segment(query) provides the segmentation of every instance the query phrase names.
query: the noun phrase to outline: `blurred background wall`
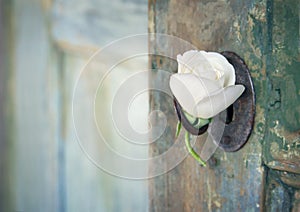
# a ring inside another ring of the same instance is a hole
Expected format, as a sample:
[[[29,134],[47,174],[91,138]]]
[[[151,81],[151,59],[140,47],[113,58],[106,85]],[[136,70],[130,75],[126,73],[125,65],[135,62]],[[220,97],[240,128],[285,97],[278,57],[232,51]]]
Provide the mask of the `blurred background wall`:
[[[72,120],[72,94],[76,80],[80,71],[95,51],[118,38],[134,34],[147,32],[147,0],[116,0],[112,1],[94,0],[1,0],[0,33],[0,140],[0,172],[0,211],[146,211],[148,198],[147,184],[146,180],[135,181],[113,176],[95,166],[88,158],[78,144]],[[126,63],[113,73],[104,86],[99,110],[103,117],[107,116],[113,93],[123,80],[136,70],[147,68],[147,58],[143,57],[134,65]],[[146,126],[148,107],[147,94],[136,105],[135,112],[131,121],[137,126]],[[88,81],[94,77],[92,75],[85,78],[87,87],[81,88],[83,114],[88,105],[84,104],[84,98],[93,94],[95,87]],[[122,144],[122,138],[114,131],[112,123],[107,123],[105,130],[117,148]],[[132,154],[146,157],[148,153],[147,147],[141,150],[129,148]],[[89,133],[90,125],[81,125],[81,130],[86,131],[90,139],[97,140],[97,135]],[[99,70],[102,64],[95,64],[94,69]],[[95,143],[94,149],[103,148]],[[147,43],[142,44],[147,48]]]

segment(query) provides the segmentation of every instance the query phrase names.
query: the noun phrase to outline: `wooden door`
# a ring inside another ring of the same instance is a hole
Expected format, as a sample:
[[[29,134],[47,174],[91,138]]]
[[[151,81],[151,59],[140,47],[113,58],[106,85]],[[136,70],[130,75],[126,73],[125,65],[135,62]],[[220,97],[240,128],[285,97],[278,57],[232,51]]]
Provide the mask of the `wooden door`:
[[[150,195],[149,203],[150,211],[300,211],[300,105],[299,18],[300,1],[294,0],[247,0],[237,1],[233,0],[215,1],[197,0],[185,1],[177,0],[159,1],[149,0],[149,32],[154,33],[161,33],[176,36],[190,43],[201,50],[216,51],[232,51],[241,56],[249,67],[254,84],[256,99],[256,111],[254,128],[250,138],[247,143],[241,150],[231,153],[225,152],[220,149],[217,150],[206,168],[200,167],[194,159],[189,156],[179,165],[167,173],[151,180],[149,185]],[[165,151],[173,145],[177,120],[173,105],[172,98],[160,93],[152,93],[150,100],[151,110],[160,110],[167,115],[169,125],[158,141],[151,145],[150,155],[155,156]],[[177,72],[177,65],[168,58],[159,56],[167,49],[174,48],[160,39],[153,39],[149,40],[149,45],[158,54],[150,57],[151,68]],[[162,79],[155,70],[150,75],[150,82],[168,84],[168,78]],[[200,148],[201,144],[197,142],[195,148]],[[151,164],[155,167],[162,164]]]

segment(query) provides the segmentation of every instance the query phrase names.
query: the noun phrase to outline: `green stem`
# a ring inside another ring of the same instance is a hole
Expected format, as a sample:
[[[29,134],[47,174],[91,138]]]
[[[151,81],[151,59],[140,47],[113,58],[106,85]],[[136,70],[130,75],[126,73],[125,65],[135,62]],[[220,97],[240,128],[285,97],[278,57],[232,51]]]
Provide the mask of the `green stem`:
[[[181,130],[181,127],[182,125],[180,121],[178,121],[176,131],[176,139],[178,137]]]
[[[200,156],[195,152],[191,145],[189,137],[189,132],[186,131],[185,136],[185,143],[188,151],[195,160],[198,161],[199,164],[205,167],[206,167],[206,162],[202,160]]]

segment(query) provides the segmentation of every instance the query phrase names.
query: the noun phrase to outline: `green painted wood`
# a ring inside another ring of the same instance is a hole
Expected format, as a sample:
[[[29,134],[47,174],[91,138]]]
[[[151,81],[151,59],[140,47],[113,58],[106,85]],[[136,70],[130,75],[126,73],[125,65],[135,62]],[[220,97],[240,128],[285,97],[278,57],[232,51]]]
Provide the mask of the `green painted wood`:
[[[266,205],[270,205],[267,211],[299,211],[300,205],[299,188],[300,190],[300,74],[300,51],[299,42],[300,38],[299,33],[300,25],[299,21],[300,11],[300,2],[292,0],[284,1],[275,0],[268,2],[268,9],[270,10],[267,23],[269,39],[268,44],[269,53],[266,58],[267,64],[266,68],[267,76],[267,89],[268,95],[265,107],[267,124],[263,146],[263,154],[264,162],[269,169],[267,181],[266,198]]]
[[[218,150],[214,155],[214,162],[206,168],[199,167],[193,159],[188,158],[173,170],[150,181],[150,211],[247,211],[272,210],[269,204],[274,204],[273,210],[289,207],[296,211],[299,204],[299,195],[297,191],[299,180],[298,174],[299,156],[299,40],[299,1],[260,0],[192,1],[183,2],[179,0],[159,1],[151,0],[149,4],[149,31],[155,33],[165,33],[179,37],[193,44],[199,49],[221,52],[225,50],[234,51],[244,59],[250,70],[255,87],[257,104],[254,130],[248,142],[240,151],[233,153],[228,153]],[[176,125],[176,117],[171,99],[159,94],[152,94],[150,98],[151,110],[156,109],[163,111],[168,117],[170,128],[166,129],[165,134],[155,143],[151,147],[150,155],[154,156],[166,150],[173,143]],[[176,72],[176,64],[171,65],[169,60],[155,56],[151,56],[150,61],[152,67]],[[160,53],[166,46],[158,40],[150,41],[150,46]],[[167,84],[169,80],[163,80],[154,72],[150,72],[151,82]],[[286,180],[273,173],[273,169],[279,169],[285,173]],[[281,196],[285,195],[282,201],[278,200]],[[279,189],[272,190],[277,184]],[[195,147],[199,148],[201,144],[197,143]],[[277,200],[279,207],[274,206]]]
[[[266,133],[264,149],[265,163],[271,168],[291,172],[296,174],[300,174],[300,74],[300,70],[299,23],[299,13],[300,1],[288,0],[290,1],[274,1],[269,5],[272,10],[268,23],[269,43],[270,53],[267,59],[267,67],[268,85],[267,90],[270,95],[266,106],[268,131]]]

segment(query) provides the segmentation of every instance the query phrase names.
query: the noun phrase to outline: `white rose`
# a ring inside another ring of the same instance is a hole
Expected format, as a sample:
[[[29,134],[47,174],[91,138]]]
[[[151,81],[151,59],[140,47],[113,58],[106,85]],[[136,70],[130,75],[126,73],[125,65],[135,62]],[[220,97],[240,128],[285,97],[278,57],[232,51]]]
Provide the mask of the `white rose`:
[[[170,81],[170,87],[173,94],[183,109],[185,111],[195,117],[206,119],[213,117],[224,110],[236,101],[238,97],[242,94],[245,89],[243,85],[235,85],[235,71],[232,65],[228,62],[226,58],[218,53],[192,50],[186,52],[182,55],[177,55],[178,67],[178,73],[171,76]]]

